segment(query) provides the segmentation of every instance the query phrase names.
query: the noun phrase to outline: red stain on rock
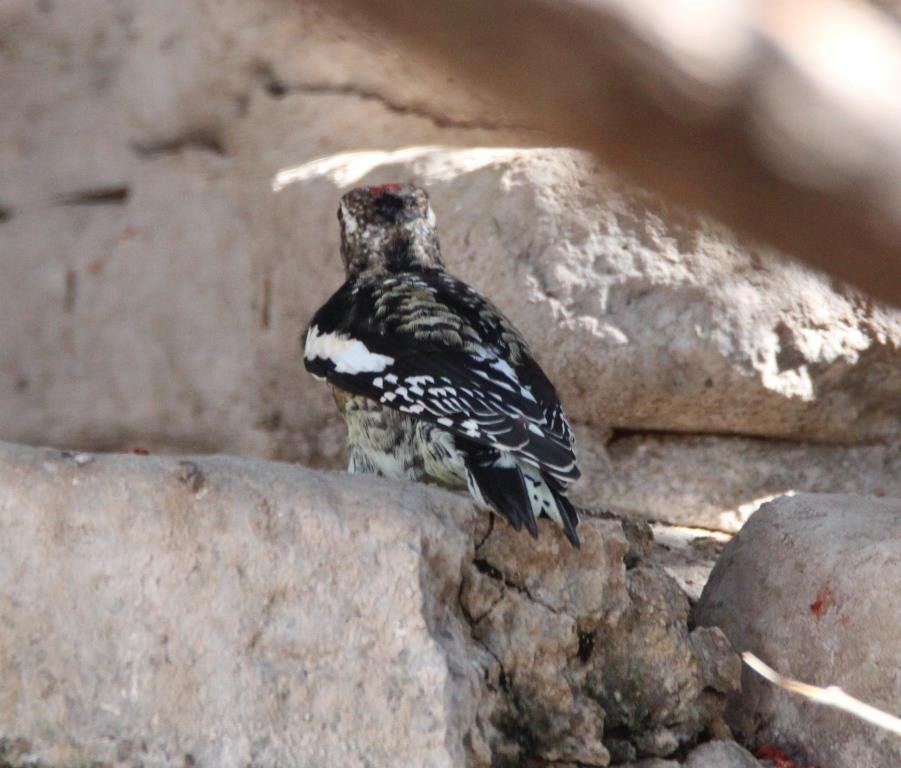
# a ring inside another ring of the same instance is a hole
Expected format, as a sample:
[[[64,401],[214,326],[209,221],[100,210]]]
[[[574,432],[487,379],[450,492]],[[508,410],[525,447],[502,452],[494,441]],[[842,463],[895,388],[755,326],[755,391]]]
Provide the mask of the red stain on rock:
[[[131,449],[131,453],[136,455],[145,456],[149,455],[149,450],[139,447]]]
[[[796,762],[789,757],[785,752],[771,745],[763,745],[756,751],[755,755],[758,759],[768,761],[773,768],[799,768]]]
[[[835,607],[837,603],[835,596],[828,584],[824,584],[820,589],[817,594],[815,601],[811,603],[809,607],[812,613],[814,613],[818,619],[825,615],[829,609]]]

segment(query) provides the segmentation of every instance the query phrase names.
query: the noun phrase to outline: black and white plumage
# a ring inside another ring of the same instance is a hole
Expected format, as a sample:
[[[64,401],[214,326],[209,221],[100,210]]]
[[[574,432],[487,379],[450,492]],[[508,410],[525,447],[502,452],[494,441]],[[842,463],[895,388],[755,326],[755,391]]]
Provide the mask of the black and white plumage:
[[[443,269],[433,214],[425,192],[411,185],[388,185],[355,189],[343,196],[338,213],[341,229],[341,251],[348,279],[315,315],[305,336],[304,358],[307,371],[329,382],[348,428],[349,471],[430,482],[453,488],[468,488],[475,500],[501,514],[518,530],[523,527],[537,537],[536,517],[543,514],[556,521],[574,546],[579,546],[577,512],[564,493],[578,475],[572,432],[552,385],[532,356],[522,336],[492,304]]]

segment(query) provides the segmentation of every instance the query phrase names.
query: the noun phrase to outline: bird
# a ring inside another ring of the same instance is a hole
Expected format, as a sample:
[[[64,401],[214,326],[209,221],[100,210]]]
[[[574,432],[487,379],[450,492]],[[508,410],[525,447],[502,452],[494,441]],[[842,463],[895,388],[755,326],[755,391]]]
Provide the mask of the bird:
[[[426,191],[409,183],[357,187],[342,195],[338,209],[341,255],[347,279],[314,315],[302,339],[305,370],[328,383],[347,428],[348,472],[430,483],[455,490],[468,490],[478,506],[496,512],[518,531],[524,527],[534,539],[538,537],[537,517],[545,516],[556,522],[573,547],[579,548],[578,512],[565,493],[579,475],[573,433],[553,385],[536,361],[521,333],[492,303],[467,284],[448,273],[442,259],[435,219]]]

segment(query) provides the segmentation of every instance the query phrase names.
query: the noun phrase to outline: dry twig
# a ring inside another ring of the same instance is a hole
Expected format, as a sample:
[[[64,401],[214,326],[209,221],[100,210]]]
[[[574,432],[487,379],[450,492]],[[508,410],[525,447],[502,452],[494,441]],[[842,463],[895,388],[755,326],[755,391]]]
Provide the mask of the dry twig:
[[[750,668],[775,685],[783,689],[800,695],[810,700],[842,710],[870,723],[901,736],[901,719],[876,708],[844,693],[840,688],[833,686],[823,688],[804,683],[781,675],[750,652],[743,652],[742,659]]]

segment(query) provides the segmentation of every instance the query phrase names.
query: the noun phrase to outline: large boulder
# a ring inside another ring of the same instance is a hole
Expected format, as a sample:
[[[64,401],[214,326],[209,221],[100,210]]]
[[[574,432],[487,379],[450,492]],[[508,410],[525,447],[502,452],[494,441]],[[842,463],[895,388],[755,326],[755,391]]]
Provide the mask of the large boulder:
[[[0,7],[0,112],[0,263],[6,276],[0,296],[0,436],[25,442],[99,448],[138,446],[179,451],[225,451],[335,465],[341,446],[327,430],[325,392],[309,386],[299,361],[297,339],[314,305],[338,272],[336,263],[325,281],[311,271],[323,257],[311,243],[312,235],[335,227],[334,209],[298,251],[284,233],[301,234],[296,198],[275,222],[267,216],[275,200],[270,181],[279,167],[350,147],[484,143],[497,132],[470,126],[451,100],[438,102],[465,124],[457,128],[423,110],[405,112],[397,95],[379,98],[372,82],[360,94],[345,88],[355,71],[390,82],[393,55],[317,20],[304,4],[267,0],[252,4],[231,0],[217,4],[214,22],[204,3],[85,0],[57,3],[15,0]],[[270,306],[270,297],[286,279],[293,285],[299,277],[306,288],[289,302]],[[271,266],[281,254],[292,267],[285,276]],[[299,407],[282,414],[284,390]],[[320,208],[335,209],[332,198]]]
[[[582,550],[574,551],[555,527],[543,522],[538,542],[475,510],[466,497],[415,485],[345,476],[250,460],[96,455],[0,445],[0,452],[0,762],[14,766],[113,763],[155,765],[404,765],[477,767],[574,762],[595,767],[648,755],[667,756],[694,744],[706,733],[721,733],[726,696],[738,688],[739,660],[718,628],[688,628],[688,599],[650,559],[647,533],[612,519],[584,519]]]
[[[2,446],[0,458],[0,735],[19,746],[21,763],[64,766],[119,762],[134,765],[364,765],[364,755],[378,765],[458,766],[464,763],[463,735],[473,726],[459,719],[474,710],[479,658],[474,652],[455,666],[455,652],[468,643],[447,615],[455,610],[454,584],[467,553],[466,520],[472,517],[463,498],[360,478],[348,480],[278,465],[226,459],[182,460],[133,457],[104,457]]]
[[[776,500],[763,506],[731,542],[716,565],[694,614],[698,625],[722,627],[736,649],[751,651],[783,674],[820,686],[837,685],[850,695],[896,715],[901,694],[901,678],[895,673],[901,661],[901,508],[901,500],[857,496],[801,494]],[[818,705],[777,688],[747,669],[743,675],[742,694],[731,702],[728,721],[740,736],[754,745],[772,743],[814,765],[882,768],[901,764],[901,739],[842,712]]]

